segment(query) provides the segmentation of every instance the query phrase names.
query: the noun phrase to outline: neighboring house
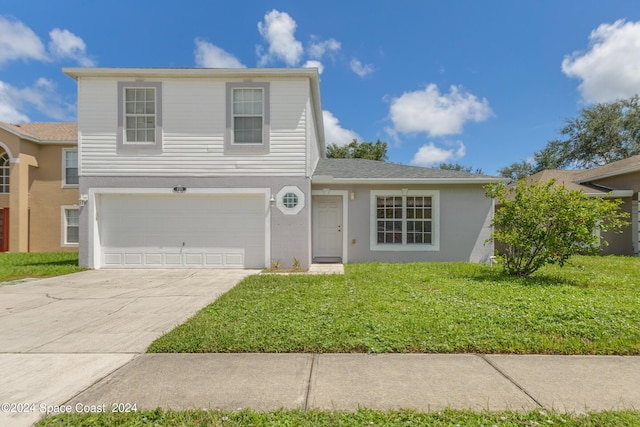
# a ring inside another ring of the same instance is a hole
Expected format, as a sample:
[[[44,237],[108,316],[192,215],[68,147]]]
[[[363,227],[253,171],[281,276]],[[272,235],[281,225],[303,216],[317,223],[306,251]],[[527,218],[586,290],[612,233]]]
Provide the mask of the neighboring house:
[[[141,267],[207,267],[264,268],[276,261],[283,267],[291,267],[295,257],[305,269],[313,262],[413,261],[456,260],[484,262],[493,254],[493,246],[484,242],[489,236],[494,202],[484,196],[483,185],[501,178],[362,160],[324,159],[325,147],[318,73],[316,69],[177,69],[67,68],[62,71],[78,81],[78,114],[80,209],[80,265],[96,268]]]
[[[78,220],[77,127],[76,123],[36,123],[12,124],[0,122],[0,251],[23,252],[78,251],[79,224]]]
[[[602,254],[630,255],[640,255],[640,233],[638,207],[638,196],[640,189],[640,156],[632,157],[589,170],[545,170],[529,177],[528,182],[535,180],[546,182],[552,179],[570,189],[583,191],[588,195],[594,197],[603,197],[622,200],[621,210],[630,214],[631,226],[623,229],[622,233],[606,232],[602,237],[610,244],[602,250]]]

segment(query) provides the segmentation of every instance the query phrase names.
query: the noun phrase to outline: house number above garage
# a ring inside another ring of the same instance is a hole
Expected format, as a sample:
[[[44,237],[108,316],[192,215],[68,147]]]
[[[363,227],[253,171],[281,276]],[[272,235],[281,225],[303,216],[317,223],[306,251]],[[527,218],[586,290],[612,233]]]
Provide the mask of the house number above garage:
[[[294,215],[300,212],[304,206],[305,202],[305,194],[296,186],[284,186],[276,195],[277,206],[282,213],[286,215]]]

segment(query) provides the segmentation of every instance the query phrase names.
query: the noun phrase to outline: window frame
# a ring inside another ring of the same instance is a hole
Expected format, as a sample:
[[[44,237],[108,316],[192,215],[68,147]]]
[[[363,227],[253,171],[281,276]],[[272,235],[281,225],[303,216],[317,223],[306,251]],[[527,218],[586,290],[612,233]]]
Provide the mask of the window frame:
[[[61,179],[63,188],[78,188],[79,184],[79,169],[78,148],[63,148],[62,153],[62,175]],[[78,183],[73,184],[67,182],[67,153],[74,152],[76,153],[76,178],[78,179]]]
[[[10,186],[11,158],[9,154],[5,149],[0,154],[0,194],[10,194]]]
[[[240,154],[268,154],[270,150],[270,82],[257,82],[245,81],[243,82],[227,82],[225,90],[226,122],[225,141],[224,145],[225,153]],[[262,143],[257,143],[235,142],[234,137],[235,133],[234,124],[234,119],[236,116],[233,111],[234,101],[234,91],[237,89],[262,89]]]
[[[439,212],[440,206],[438,190],[413,190],[404,189],[400,190],[371,190],[370,195],[370,251],[440,251],[440,235]],[[407,217],[407,197],[431,197],[431,243],[427,244],[421,243],[407,243],[407,234],[408,236],[407,222],[413,220]],[[401,221],[401,243],[378,243],[377,239],[378,234],[377,202],[379,197],[401,197],[401,217],[398,219],[392,219],[389,221]]]
[[[117,82],[118,98],[117,125],[118,129],[116,145],[118,153],[161,153],[163,144],[162,113],[162,82],[137,81],[130,82]],[[155,110],[154,114],[155,118],[155,131],[154,142],[128,142],[126,136],[126,120],[127,116],[126,109],[126,89],[148,89],[150,88],[155,89]]]
[[[79,232],[80,230],[79,220],[80,214],[80,207],[77,205],[62,205],[61,208],[61,247],[78,247],[80,238]],[[67,212],[72,210],[78,211],[78,226],[77,224],[78,232],[78,242],[70,242],[68,238],[68,228],[69,226],[67,216]]]

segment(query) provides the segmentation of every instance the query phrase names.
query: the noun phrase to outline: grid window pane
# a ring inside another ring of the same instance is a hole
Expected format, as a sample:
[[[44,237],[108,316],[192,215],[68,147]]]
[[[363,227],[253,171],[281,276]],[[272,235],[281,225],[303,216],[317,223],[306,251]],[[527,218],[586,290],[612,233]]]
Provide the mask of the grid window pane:
[[[66,236],[65,243],[79,243],[79,210],[75,209],[65,209],[66,223]]]
[[[432,244],[432,198],[428,196],[380,196],[376,197],[377,244]]]
[[[263,90],[260,88],[235,88],[233,91],[232,109],[233,113],[234,138],[233,143],[248,143],[261,144],[263,141]]]
[[[126,142],[131,143],[151,143],[155,142],[155,128],[156,120],[155,113],[156,109],[155,100],[155,88],[125,88],[125,130]]]
[[[70,151],[65,151],[65,184],[70,185],[76,185],[79,183],[78,178],[78,154],[76,150]]]
[[[9,156],[7,152],[3,152],[0,156],[0,193],[9,193],[10,166]]]

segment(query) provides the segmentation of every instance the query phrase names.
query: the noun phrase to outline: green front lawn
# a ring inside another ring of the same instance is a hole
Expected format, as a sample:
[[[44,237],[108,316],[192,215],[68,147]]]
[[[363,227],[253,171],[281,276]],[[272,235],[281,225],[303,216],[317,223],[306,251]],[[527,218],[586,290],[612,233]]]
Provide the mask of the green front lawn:
[[[88,427],[117,426],[256,426],[312,426],[316,427],[351,426],[452,426],[533,426],[552,425],[589,427],[630,426],[640,425],[640,411],[619,411],[597,412],[581,415],[556,413],[542,410],[521,413],[509,411],[497,412],[483,412],[448,410],[423,413],[411,410],[391,411],[387,412],[361,409],[355,412],[307,410],[281,410],[269,412],[259,412],[248,410],[234,411],[207,411],[199,410],[177,411],[157,410],[129,413],[79,414],[67,414],[46,418],[37,423],[36,427],[65,426],[84,426]]]
[[[509,277],[484,265],[465,263],[362,264],[346,265],[346,276],[281,275],[258,275],[249,277],[185,323],[157,340],[150,347],[148,352],[397,352],[587,354],[640,354],[640,259],[628,257],[575,257],[563,268],[549,265],[528,279]]]
[[[55,276],[67,274],[85,270],[85,269],[78,266],[78,253],[57,252],[55,253],[0,253],[0,283],[27,278],[39,278]]]

